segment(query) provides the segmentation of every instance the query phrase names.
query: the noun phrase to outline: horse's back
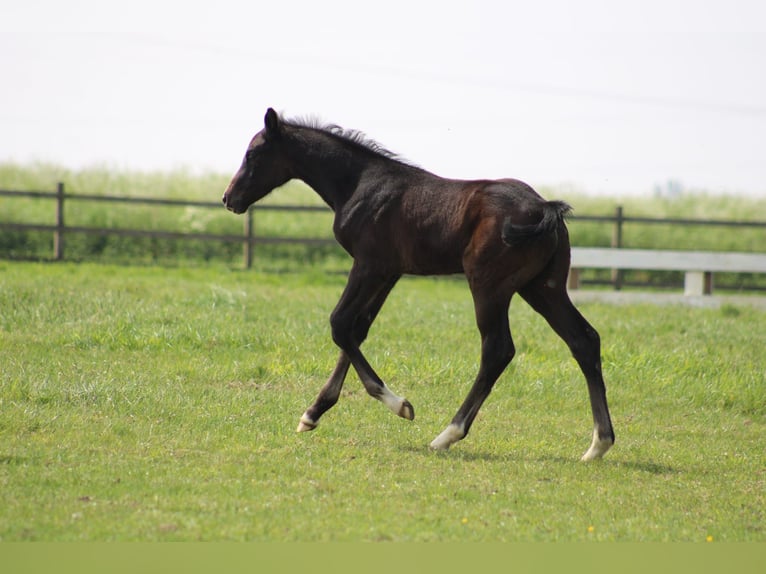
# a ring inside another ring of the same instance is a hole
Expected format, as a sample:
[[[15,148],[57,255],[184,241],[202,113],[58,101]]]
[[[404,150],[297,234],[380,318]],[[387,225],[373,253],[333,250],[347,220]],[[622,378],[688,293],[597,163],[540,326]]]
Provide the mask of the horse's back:
[[[406,178],[394,177],[387,181],[375,178],[354,203],[354,215],[343,222],[347,232],[351,230],[350,219],[356,219],[353,232],[345,234],[354,244],[350,250],[355,257],[364,254],[375,260],[377,265],[404,273],[424,275],[460,273],[466,271],[465,263],[495,260],[499,266],[511,262],[509,247],[502,240],[503,225],[510,223],[520,226],[536,225],[544,218],[546,202],[531,186],[517,179],[487,180],[463,180],[447,179],[423,172],[414,172]],[[363,250],[359,249],[359,242],[366,244]]]

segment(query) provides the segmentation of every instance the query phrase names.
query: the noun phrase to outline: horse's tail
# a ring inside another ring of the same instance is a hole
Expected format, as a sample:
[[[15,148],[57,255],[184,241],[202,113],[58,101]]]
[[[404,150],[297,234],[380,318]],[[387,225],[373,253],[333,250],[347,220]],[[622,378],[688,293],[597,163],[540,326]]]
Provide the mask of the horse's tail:
[[[539,223],[531,225],[517,225],[512,223],[509,216],[504,220],[501,236],[503,241],[508,245],[514,247],[524,246],[550,234],[556,234],[558,227],[563,223],[565,218],[571,213],[572,207],[567,203],[563,201],[548,201],[543,204],[543,216]]]

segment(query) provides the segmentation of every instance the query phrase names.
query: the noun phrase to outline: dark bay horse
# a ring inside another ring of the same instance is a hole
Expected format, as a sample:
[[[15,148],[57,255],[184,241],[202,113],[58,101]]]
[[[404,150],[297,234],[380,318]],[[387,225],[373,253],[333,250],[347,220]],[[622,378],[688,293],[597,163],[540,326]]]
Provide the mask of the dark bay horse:
[[[431,275],[465,273],[472,294],[481,342],[481,366],[467,397],[448,426],[430,443],[433,449],[444,450],[466,436],[483,402],[515,353],[508,317],[511,298],[517,292],[544,318],[569,347],[587,382],[594,423],[592,443],[582,460],[600,459],[615,442],[602,378],[599,335],[571,303],[566,288],[570,259],[570,244],[564,219],[571,208],[562,201],[546,201],[527,185],[514,179],[467,181],[444,179],[405,162],[357,132],[281,118],[273,109],[267,109],[264,128],[252,138],[241,166],[223,195],[223,204],[234,213],[244,213],[249,206],[292,178],[304,181],[334,210],[334,237],[354,259],[345,289],[330,318],[332,338],[341,350],[337,365],[315,401],[300,418],[298,432],[315,429],[321,416],[336,403],[349,368],[352,364],[367,392],[401,417],[412,420],[415,414],[410,402],[389,390],[359,349],[386,298],[402,274]]]

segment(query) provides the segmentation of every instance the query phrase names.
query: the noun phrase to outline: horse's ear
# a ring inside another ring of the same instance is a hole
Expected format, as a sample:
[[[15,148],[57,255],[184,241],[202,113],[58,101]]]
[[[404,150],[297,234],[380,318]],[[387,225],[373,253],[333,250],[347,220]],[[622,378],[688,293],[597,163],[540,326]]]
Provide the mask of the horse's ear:
[[[273,136],[277,136],[280,131],[280,120],[278,114],[272,108],[268,108],[264,120],[265,127],[269,135]]]

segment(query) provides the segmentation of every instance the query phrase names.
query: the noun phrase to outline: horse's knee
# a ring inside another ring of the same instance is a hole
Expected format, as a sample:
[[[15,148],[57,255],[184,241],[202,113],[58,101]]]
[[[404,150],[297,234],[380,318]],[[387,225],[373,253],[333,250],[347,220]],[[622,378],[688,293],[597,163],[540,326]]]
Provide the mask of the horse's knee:
[[[372,323],[372,318],[368,315],[363,314],[352,318],[348,314],[333,312],[330,317],[330,322],[333,340],[336,344],[342,348],[346,348],[344,345],[350,344],[361,345],[367,337],[370,328]]]
[[[354,340],[357,345],[361,345],[366,339],[370,329],[372,322],[371,318],[367,316],[360,316],[356,321],[353,327],[353,334]]]
[[[344,350],[348,349],[352,342],[353,325],[346,315],[334,312],[330,315],[330,323],[332,339],[338,347]]]
[[[515,355],[515,346],[509,333],[501,336],[497,336],[485,339],[482,350],[482,359],[486,368],[490,371],[493,378],[497,378],[510,363]]]
[[[515,356],[516,352],[515,346],[510,336],[503,338],[501,346],[498,352],[498,355],[503,364],[503,368],[507,367]]]

